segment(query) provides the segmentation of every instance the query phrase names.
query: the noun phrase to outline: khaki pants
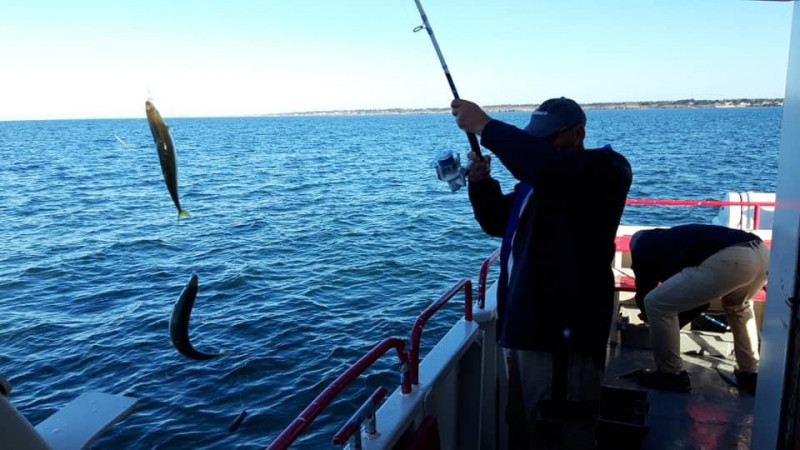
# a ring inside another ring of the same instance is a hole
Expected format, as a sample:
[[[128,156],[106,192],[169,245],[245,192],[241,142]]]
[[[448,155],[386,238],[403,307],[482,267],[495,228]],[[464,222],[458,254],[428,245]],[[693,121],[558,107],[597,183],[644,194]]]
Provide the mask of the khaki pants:
[[[506,367],[509,383],[509,397],[507,413],[510,447],[516,449],[572,449],[587,450],[595,448],[595,438],[597,417],[596,410],[600,397],[600,389],[603,373],[594,363],[591,357],[575,354],[566,355],[566,377],[561,395],[562,399],[558,399],[559,395],[553,395],[553,358],[550,352],[504,349],[507,363]]]
[[[758,242],[748,245],[727,247],[709,257],[698,266],[686,268],[664,282],[645,297],[644,303],[649,323],[656,368],[664,372],[677,373],[683,369],[680,354],[680,338],[677,314],[694,308],[720,298],[734,337],[735,356],[740,371],[757,371],[759,362],[758,335],[751,299],[765,285],[769,260],[769,249],[762,243]]]

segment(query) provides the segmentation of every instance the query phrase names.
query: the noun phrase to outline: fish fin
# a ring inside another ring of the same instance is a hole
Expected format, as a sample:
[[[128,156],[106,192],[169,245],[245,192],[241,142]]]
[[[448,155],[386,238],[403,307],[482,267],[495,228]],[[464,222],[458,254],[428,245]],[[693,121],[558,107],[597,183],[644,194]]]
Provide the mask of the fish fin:
[[[186,218],[191,217],[190,213],[189,212],[182,209],[180,209],[178,215],[179,218]]]

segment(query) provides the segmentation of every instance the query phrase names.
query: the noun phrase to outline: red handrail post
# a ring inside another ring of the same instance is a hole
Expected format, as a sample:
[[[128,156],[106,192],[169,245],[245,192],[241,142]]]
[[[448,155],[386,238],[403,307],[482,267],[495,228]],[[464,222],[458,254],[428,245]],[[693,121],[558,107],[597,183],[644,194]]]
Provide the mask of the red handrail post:
[[[403,339],[398,337],[391,337],[385,339],[376,345],[360,359],[338,377],[305,408],[300,414],[269,446],[268,450],[285,450],[296,440],[299,435],[327,406],[344,388],[391,348],[395,348],[401,361],[402,375],[401,390],[405,395],[411,392],[410,370],[409,357],[405,350],[405,343]]]
[[[468,279],[462,279],[448,291],[437,300],[430,305],[419,315],[412,328],[410,339],[410,348],[409,353],[411,382],[414,386],[419,384],[419,349],[423,327],[430,317],[461,290],[465,290],[465,320],[472,321],[472,282]]]
[[[483,263],[480,270],[478,282],[478,309],[483,310],[485,307],[485,299],[487,284],[488,272],[492,263],[499,259],[500,255],[500,250],[499,248],[493,252]]]

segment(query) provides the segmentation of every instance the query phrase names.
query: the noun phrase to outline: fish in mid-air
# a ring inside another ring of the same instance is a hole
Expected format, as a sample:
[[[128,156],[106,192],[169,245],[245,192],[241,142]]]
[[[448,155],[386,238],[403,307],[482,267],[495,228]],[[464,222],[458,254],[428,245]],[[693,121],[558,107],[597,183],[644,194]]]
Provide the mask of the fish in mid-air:
[[[198,291],[198,276],[193,273],[185,286],[173,308],[169,329],[172,342],[174,346],[180,353],[189,358],[197,360],[208,360],[222,355],[222,353],[206,353],[196,350],[192,345],[189,338],[188,326],[191,313]]]
[[[177,160],[172,140],[169,134],[169,130],[155,106],[148,100],[146,103],[146,115],[156,146],[164,179],[171,197],[178,211],[178,217],[190,217],[189,213],[181,208],[178,192]]]

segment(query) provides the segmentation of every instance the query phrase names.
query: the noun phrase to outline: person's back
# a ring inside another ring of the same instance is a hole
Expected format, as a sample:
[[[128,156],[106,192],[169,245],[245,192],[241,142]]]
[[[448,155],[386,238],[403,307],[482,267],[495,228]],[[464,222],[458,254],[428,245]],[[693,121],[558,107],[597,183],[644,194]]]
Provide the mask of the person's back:
[[[642,265],[645,271],[654,272],[653,276],[661,282],[684,268],[699,265],[704,259],[725,247],[737,243],[760,240],[758,236],[749,232],[716,225],[702,224],[687,224],[666,228],[647,230],[637,233],[636,244],[632,250],[634,270],[642,271]]]
[[[574,350],[591,354],[599,363],[603,358],[612,315],[613,299],[613,277],[611,265],[615,249],[614,240],[631,180],[630,167],[624,157],[609,148],[604,148],[561,155],[544,166],[534,185],[532,197],[518,227],[514,243],[515,254],[528,256],[524,261],[515,261],[515,269],[511,274],[506,306],[508,313],[502,316],[500,344],[508,348],[557,351]]]
[[[474,103],[458,100],[451,103],[460,128],[481,135],[481,144],[493,152],[519,182],[513,193],[503,195],[498,182],[490,177],[490,158],[471,153],[469,194],[475,216],[484,231],[493,236],[502,236],[500,277],[498,283],[498,342],[505,350],[508,379],[510,442],[514,448],[525,448],[530,443],[560,448],[592,448],[605,352],[613,306],[613,279],[611,264],[615,249],[614,240],[632,178],[629,162],[609,147],[587,151],[583,145],[586,118],[579,104],[562,97],[545,101],[534,112],[525,130],[491,119]]]

